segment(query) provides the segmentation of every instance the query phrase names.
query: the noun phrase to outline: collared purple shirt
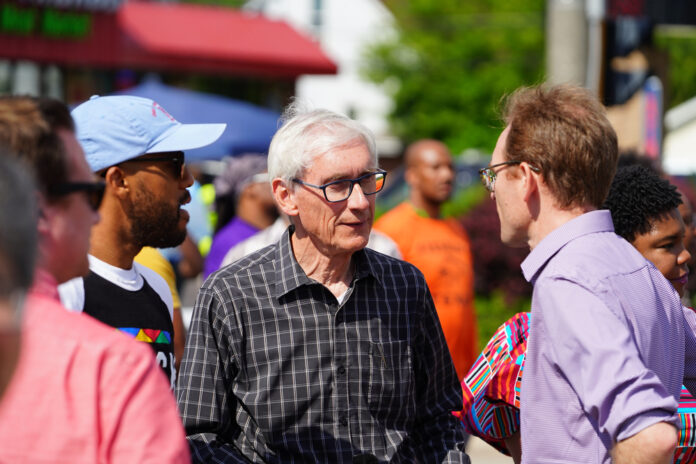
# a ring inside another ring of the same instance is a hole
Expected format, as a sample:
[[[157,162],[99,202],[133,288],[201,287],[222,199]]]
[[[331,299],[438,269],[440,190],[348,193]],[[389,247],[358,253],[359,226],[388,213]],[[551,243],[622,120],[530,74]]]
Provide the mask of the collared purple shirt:
[[[682,380],[692,390],[694,375],[693,363],[685,372],[685,350],[687,361],[695,360],[696,348],[693,332],[684,330],[684,313],[677,294],[669,282],[629,243],[615,234],[609,211],[601,210],[584,214],[564,224],[544,238],[521,264],[525,278],[533,284],[532,321],[521,394],[522,463],[610,463],[609,452],[615,443],[630,437],[649,426],[662,421],[679,426],[676,410]]]

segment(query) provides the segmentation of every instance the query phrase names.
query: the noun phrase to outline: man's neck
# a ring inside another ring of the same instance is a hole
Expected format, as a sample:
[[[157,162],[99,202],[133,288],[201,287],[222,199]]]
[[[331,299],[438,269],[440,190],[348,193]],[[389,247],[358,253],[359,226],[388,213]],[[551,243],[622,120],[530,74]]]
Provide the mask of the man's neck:
[[[142,248],[124,239],[126,232],[119,227],[112,227],[103,216],[101,221],[92,228],[89,253],[93,256],[113,266],[123,269],[132,269],[134,258],[139,253]]]
[[[291,244],[294,255],[298,263],[308,277],[322,284],[331,291],[334,296],[338,297],[344,293],[349,287],[353,276],[352,261],[352,253],[348,253],[332,255],[328,255],[317,248],[308,235],[303,236],[296,231],[291,237]]]
[[[597,209],[589,205],[572,207],[567,209],[553,208],[544,212],[539,214],[538,218],[531,224],[528,244],[530,250],[535,248],[546,236],[566,223],[584,214]]]
[[[430,201],[426,199],[421,195],[415,192],[410,195],[409,201],[416,210],[424,212],[429,218],[438,219],[441,215],[441,204]]]

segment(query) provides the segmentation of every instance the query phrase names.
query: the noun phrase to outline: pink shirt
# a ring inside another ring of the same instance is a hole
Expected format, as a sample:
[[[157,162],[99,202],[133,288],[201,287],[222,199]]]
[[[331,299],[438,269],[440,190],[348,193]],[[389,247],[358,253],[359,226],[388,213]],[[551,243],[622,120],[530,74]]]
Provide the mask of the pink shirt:
[[[7,391],[0,404],[0,462],[43,463],[190,463],[187,443],[175,402],[167,381],[148,347],[129,338],[85,315],[66,311],[59,303],[55,283],[51,276],[40,270],[25,307],[21,352],[17,370]]]

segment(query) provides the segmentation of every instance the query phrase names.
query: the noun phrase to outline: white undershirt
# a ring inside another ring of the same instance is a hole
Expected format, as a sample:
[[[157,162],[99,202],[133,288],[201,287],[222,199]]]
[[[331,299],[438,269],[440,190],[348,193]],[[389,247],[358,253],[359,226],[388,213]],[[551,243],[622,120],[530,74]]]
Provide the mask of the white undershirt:
[[[91,255],[88,255],[90,270],[101,277],[128,291],[139,291],[142,287],[145,279],[166,305],[171,319],[173,316],[173,302],[171,293],[165,280],[155,272],[136,262],[131,269],[122,269],[111,265]],[[85,297],[83,278],[79,277],[70,280],[58,286],[58,290],[62,304],[68,309],[75,312],[83,312]]]

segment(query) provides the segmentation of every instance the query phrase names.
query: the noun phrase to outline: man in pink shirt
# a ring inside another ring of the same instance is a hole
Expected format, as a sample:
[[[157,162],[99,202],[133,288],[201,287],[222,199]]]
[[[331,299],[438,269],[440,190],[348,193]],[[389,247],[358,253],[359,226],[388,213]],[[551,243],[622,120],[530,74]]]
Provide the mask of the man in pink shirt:
[[[189,452],[174,400],[165,378],[148,348],[85,315],[67,312],[60,304],[56,288],[58,284],[88,272],[87,254],[91,227],[99,220],[98,209],[104,189],[103,184],[94,179],[74,134],[74,125],[67,108],[58,101],[23,97],[0,97],[0,142],[32,169],[37,182],[39,258],[33,284],[26,301],[21,329],[21,346],[17,368],[0,404],[0,462],[45,463],[190,463]],[[31,212],[26,211],[0,211],[0,223],[14,222]]]

